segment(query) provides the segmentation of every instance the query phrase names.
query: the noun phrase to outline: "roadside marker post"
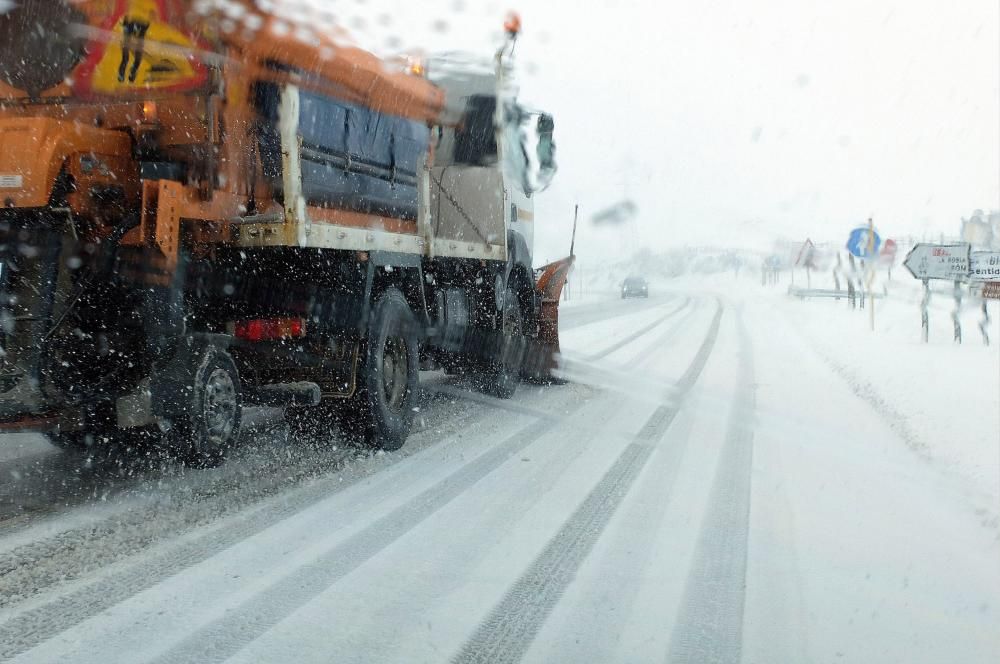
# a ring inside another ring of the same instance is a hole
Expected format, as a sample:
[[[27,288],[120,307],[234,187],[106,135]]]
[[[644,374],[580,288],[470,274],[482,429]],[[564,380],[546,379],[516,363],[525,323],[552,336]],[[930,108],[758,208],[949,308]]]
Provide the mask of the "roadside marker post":
[[[835,284],[835,290],[839,292],[841,290],[840,283],[839,273],[842,268],[841,256],[839,251],[836,256],[836,265],[833,270],[833,276]],[[839,296],[835,299],[839,302]]]
[[[988,306],[988,299],[1000,299],[1000,252],[978,251],[970,253],[970,270],[969,279],[971,283],[970,290],[983,299],[981,308],[983,317],[979,325],[985,346],[989,346],[990,342],[988,333],[990,321]]]
[[[879,257],[879,262],[887,267],[887,277],[890,282],[891,280],[892,268],[894,264],[897,251],[897,244],[895,240],[891,239],[888,239],[883,242]]]
[[[855,281],[856,268],[853,254],[849,254],[849,270],[846,276],[848,295],[849,304],[852,309],[857,308],[856,292],[854,283]]]
[[[954,341],[960,344],[962,343],[962,334],[960,320],[960,313],[962,298],[961,281],[957,280],[954,283],[954,288],[953,292],[955,303],[955,308],[952,313],[952,317],[954,329]]]
[[[1000,281],[978,281],[974,273],[972,277],[973,282],[970,286],[970,293],[981,298],[982,302],[981,309],[983,317],[979,324],[983,339],[985,345],[990,345],[989,334],[988,332],[991,321],[988,304],[989,300],[1000,300]]]
[[[858,274],[858,289],[860,300],[860,309],[864,310],[866,307],[866,303],[868,292],[865,285],[868,272],[868,268],[865,261],[861,260],[860,270]]]
[[[574,209],[574,216],[571,240],[570,257],[574,257],[575,245],[575,237],[577,226],[579,208],[579,204],[575,204]],[[564,301],[569,300],[571,288],[566,288],[565,291]]]
[[[921,306],[921,317],[922,337],[923,343],[928,343],[929,339],[929,304],[931,295],[931,291],[929,287],[929,279],[923,279],[923,296]]]
[[[851,307],[851,309],[856,309],[858,305],[857,300],[857,295],[854,291],[854,254],[848,254],[847,259],[849,266],[846,277],[847,281],[847,302]]]
[[[875,302],[872,296],[872,287],[875,275],[875,258],[869,261],[869,272],[867,280],[867,286],[870,311],[870,327],[873,332],[875,329]],[[868,235],[869,239],[869,255],[876,255],[876,236],[873,225],[873,220],[870,216],[869,221],[869,231]]]
[[[981,308],[983,317],[979,325],[982,336],[983,337],[984,345],[988,346],[990,345],[989,332],[989,325],[991,321],[989,315],[987,300],[983,298]]]

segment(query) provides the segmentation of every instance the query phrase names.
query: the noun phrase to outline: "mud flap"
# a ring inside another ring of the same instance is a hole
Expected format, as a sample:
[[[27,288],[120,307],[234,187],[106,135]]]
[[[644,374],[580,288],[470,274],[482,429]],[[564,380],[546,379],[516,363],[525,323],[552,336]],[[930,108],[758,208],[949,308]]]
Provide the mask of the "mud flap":
[[[560,351],[559,338],[558,306],[563,288],[568,278],[570,270],[575,260],[575,256],[568,257],[544,266],[539,271],[535,289],[540,300],[537,337],[530,341],[523,372],[525,377],[533,380],[550,382],[556,379],[552,371],[557,368],[557,356]]]

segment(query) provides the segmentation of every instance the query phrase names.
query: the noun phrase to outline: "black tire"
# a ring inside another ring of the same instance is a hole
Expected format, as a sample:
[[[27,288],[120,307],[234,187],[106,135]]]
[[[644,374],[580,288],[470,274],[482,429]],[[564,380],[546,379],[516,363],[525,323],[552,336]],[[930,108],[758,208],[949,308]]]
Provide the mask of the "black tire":
[[[525,343],[523,317],[516,292],[509,288],[506,292],[504,309],[502,317],[502,328],[496,350],[497,356],[487,359],[487,367],[484,378],[486,393],[501,399],[510,399],[515,393],[519,382],[524,356]]]
[[[367,444],[386,451],[395,451],[403,446],[411,429],[419,386],[419,344],[416,321],[402,293],[394,288],[389,288],[380,295],[373,308],[368,334],[364,347],[363,358],[358,370],[358,393],[345,405],[340,419],[347,426],[353,425],[354,433],[361,435]]]
[[[242,422],[241,385],[236,366],[227,352],[210,346],[200,357],[192,376],[191,394],[185,416],[181,421],[174,422],[168,435],[171,446],[189,466],[212,467],[222,462],[227,451],[239,438]]]

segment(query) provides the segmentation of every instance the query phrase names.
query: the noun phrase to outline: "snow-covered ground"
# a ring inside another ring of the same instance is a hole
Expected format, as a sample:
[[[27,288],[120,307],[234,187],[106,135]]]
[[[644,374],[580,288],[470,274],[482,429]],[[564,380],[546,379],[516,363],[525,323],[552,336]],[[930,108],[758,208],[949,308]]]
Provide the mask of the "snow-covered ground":
[[[562,312],[563,386],[524,386],[506,403],[470,391],[462,380],[428,373],[416,431],[400,453],[374,454],[344,446],[336,434],[311,445],[289,439],[279,419],[261,412],[244,445],[222,468],[190,472],[165,459],[136,460],[121,452],[90,460],[64,455],[31,436],[0,437],[0,660],[98,662],[180,661],[495,662],[612,661],[731,662],[1000,662],[1000,328],[994,303],[990,348],[981,345],[974,306],[964,311],[965,344],[952,344],[947,296],[934,295],[930,344],[920,343],[918,289],[899,276],[876,306],[876,332],[869,330],[868,311],[851,311],[845,301],[792,299],[781,284],[764,287],[752,272],[654,279],[649,300],[620,300],[611,277],[606,288],[584,288]]]
[[[867,311],[849,310],[846,302],[816,301],[772,303],[767,310],[789,322],[788,327],[801,337],[858,397],[870,405],[908,447],[940,469],[948,471],[974,492],[980,493],[995,514],[1000,477],[1000,308],[992,302],[988,331],[992,346],[985,346],[978,326],[983,318],[977,303],[966,302],[961,314],[963,344],[953,342],[952,299],[942,294],[935,294],[930,311],[930,336],[927,344],[921,341],[919,291],[908,292],[905,284],[890,287],[891,297],[876,302],[874,334]]]

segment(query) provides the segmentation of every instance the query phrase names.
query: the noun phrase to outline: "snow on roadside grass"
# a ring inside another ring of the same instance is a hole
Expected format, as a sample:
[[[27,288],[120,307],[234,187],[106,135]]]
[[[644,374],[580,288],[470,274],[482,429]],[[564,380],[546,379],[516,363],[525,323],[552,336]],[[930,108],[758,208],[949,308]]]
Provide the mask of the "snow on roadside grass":
[[[1000,471],[1000,347],[984,347],[977,327],[978,311],[972,306],[962,312],[965,343],[959,346],[952,341],[951,319],[939,310],[931,312],[930,344],[920,342],[919,312],[907,298],[889,298],[876,304],[876,332],[871,332],[868,312],[848,310],[846,303],[827,300],[800,301],[789,298],[772,299],[773,306],[799,330],[840,378],[847,382],[854,393],[878,412],[909,448],[971,482],[976,492],[988,496],[995,505]],[[1000,341],[995,303],[991,334],[995,344]]]
[[[876,331],[870,331],[869,310],[851,309],[846,299],[800,299],[789,296],[787,273],[780,284],[762,286],[758,275],[749,274],[737,280],[728,275],[677,278],[669,286],[676,293],[717,293],[734,303],[753,308],[764,308],[775,322],[774,330],[794,329],[820,355],[836,376],[886,421],[904,445],[950,475],[995,516],[1000,492],[1000,303],[989,302],[991,347],[984,346],[978,326],[982,317],[979,300],[964,295],[960,316],[964,344],[953,343],[951,284],[934,282],[930,311],[930,343],[922,344],[920,325],[921,283],[902,273],[888,283],[888,297],[876,301]],[[851,433],[851,422],[844,422],[842,433]],[[803,386],[813,392],[817,385]]]

